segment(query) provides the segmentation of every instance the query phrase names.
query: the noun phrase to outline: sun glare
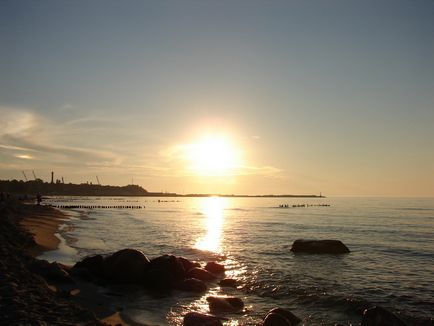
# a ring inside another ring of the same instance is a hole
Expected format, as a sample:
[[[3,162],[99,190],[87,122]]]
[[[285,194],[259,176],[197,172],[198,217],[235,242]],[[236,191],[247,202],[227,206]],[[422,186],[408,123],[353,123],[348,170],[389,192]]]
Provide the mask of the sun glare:
[[[226,205],[226,201],[224,198],[216,197],[211,197],[203,199],[202,204],[203,205],[202,210],[205,218],[204,223],[205,223],[206,235],[198,240],[195,245],[195,248],[208,251],[216,252],[220,252],[220,245],[223,226],[224,216],[224,210]]]
[[[187,150],[186,157],[190,164],[191,170],[198,175],[205,176],[220,176],[229,175],[240,166],[240,153],[231,143],[228,138],[224,137],[211,136],[202,139],[195,143],[189,145]]]

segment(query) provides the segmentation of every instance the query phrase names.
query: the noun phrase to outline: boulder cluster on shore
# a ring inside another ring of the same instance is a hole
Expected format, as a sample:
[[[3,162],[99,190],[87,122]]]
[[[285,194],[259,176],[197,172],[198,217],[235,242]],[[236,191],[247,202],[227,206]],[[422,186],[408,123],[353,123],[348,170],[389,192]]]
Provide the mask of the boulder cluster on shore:
[[[141,251],[133,249],[123,249],[105,257],[98,255],[87,257],[73,266],[70,272],[73,276],[101,284],[125,283],[142,285],[146,290],[169,291],[176,290],[197,293],[205,293],[208,288],[207,283],[216,281],[220,279],[218,284],[222,287],[238,287],[235,279],[224,278],[225,267],[217,262],[208,262],[204,267],[198,262],[192,261],[186,258],[169,255],[165,255],[149,260]],[[190,312],[185,315],[183,323],[185,326],[222,325],[224,318],[216,316],[220,314],[241,312],[245,306],[242,298],[231,296],[207,296],[210,314],[204,314],[196,312]],[[281,308],[275,308],[266,315],[263,322],[262,326],[288,326],[295,325],[302,320],[289,311]]]
[[[104,284],[119,283],[127,283],[138,284],[149,290],[168,291],[177,290],[198,293],[205,293],[208,288],[207,283],[221,279],[218,283],[222,287],[237,287],[237,280],[224,278],[225,266],[216,262],[208,262],[203,268],[200,262],[191,261],[186,258],[169,255],[165,255],[149,260],[141,251],[133,249],[123,249],[105,257],[99,255],[87,257],[73,266],[71,274],[91,281]],[[244,303],[241,298],[232,296],[207,296],[210,315],[196,312],[190,312],[185,315],[183,322],[184,326],[221,326],[226,319],[220,315],[227,313],[234,313],[243,311]],[[291,250],[299,253],[338,254],[349,253],[349,249],[339,240],[296,240]],[[372,307],[365,310],[362,317],[361,326],[403,326],[406,324],[392,313],[381,307]],[[302,320],[287,309],[275,308],[266,314],[261,325],[266,326],[291,326],[299,324]]]
[[[225,278],[225,266],[217,262],[199,262],[172,255],[163,255],[149,260],[140,250],[126,248],[105,256],[97,255],[84,258],[72,267],[33,258],[27,253],[27,249],[35,245],[32,235],[20,227],[19,222],[25,208],[21,205],[0,205],[0,325],[111,325],[99,320],[92,312],[76,303],[73,299],[72,289],[76,289],[80,280],[101,285],[122,284],[135,284],[147,291],[154,291],[168,293],[172,291],[184,291],[204,295],[210,286],[230,287],[236,289],[240,285],[237,279]],[[188,326],[221,326],[228,320],[224,314],[244,313],[244,301],[238,296],[207,296],[209,313],[188,312],[183,317],[183,325]],[[349,252],[348,248],[338,240],[315,241],[309,240],[296,240],[291,250],[295,253],[322,254],[341,254]],[[379,307],[370,307],[364,311],[361,321],[361,326],[405,326],[404,322],[386,309]],[[259,325],[266,326],[290,326],[300,324],[302,320],[287,309],[276,307],[265,314]]]

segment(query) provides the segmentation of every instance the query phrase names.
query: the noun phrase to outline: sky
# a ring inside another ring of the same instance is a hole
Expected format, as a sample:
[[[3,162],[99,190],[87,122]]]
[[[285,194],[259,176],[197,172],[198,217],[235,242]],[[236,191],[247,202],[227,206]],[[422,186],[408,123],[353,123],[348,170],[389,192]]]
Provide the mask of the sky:
[[[134,183],[148,190],[184,193],[267,194],[323,194],[329,196],[434,196],[434,1],[380,0],[373,1],[339,0],[258,1],[254,0],[147,1],[143,0],[59,1],[2,0],[0,4],[0,179],[24,179],[22,171],[31,179],[33,169],[38,177],[49,182],[51,172],[68,182],[96,182],[97,175],[102,184],[124,185]]]

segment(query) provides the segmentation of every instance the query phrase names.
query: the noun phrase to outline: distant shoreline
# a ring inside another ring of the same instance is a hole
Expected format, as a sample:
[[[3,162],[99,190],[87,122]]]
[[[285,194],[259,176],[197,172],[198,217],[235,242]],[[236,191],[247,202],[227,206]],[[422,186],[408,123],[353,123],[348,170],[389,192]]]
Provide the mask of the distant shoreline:
[[[325,196],[321,195],[284,195],[286,194],[278,195],[250,195],[236,194],[232,195],[218,194],[188,194],[166,193],[151,193],[144,195],[127,195],[115,194],[111,195],[95,194],[90,195],[86,194],[44,194],[44,196],[59,196],[82,197],[154,197],[189,198],[204,198],[211,197],[234,198],[328,198]]]
[[[0,180],[0,192],[23,196],[27,195],[32,196],[39,194],[46,196],[95,196],[102,197],[119,196],[142,197],[213,197],[215,196],[227,198],[326,198],[326,196],[309,194],[275,194],[257,195],[235,194],[183,194],[164,192],[149,192],[138,185],[116,186],[95,184],[89,183],[77,184],[57,182],[53,183],[44,182],[40,179],[30,181],[6,180]]]
[[[180,194],[176,194],[172,197],[216,197],[233,198],[231,197],[238,198],[326,198],[325,196],[319,195],[299,195],[301,194],[293,195],[286,194],[276,195],[271,194],[267,195],[251,195],[235,194],[231,195],[223,194],[188,194],[184,195]],[[152,197],[171,197],[169,196],[165,196],[164,193],[163,195],[152,195]]]

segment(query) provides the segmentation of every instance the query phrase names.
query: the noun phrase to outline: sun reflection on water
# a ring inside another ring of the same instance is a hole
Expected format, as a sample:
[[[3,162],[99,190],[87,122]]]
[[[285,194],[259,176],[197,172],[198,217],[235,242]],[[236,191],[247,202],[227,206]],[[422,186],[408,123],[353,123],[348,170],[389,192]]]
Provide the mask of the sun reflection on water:
[[[224,211],[226,204],[225,199],[220,197],[210,197],[203,200],[202,212],[206,218],[205,222],[206,224],[206,235],[203,237],[198,239],[194,247],[198,249],[203,250],[214,252],[221,252],[221,238],[223,226],[224,218]]]

